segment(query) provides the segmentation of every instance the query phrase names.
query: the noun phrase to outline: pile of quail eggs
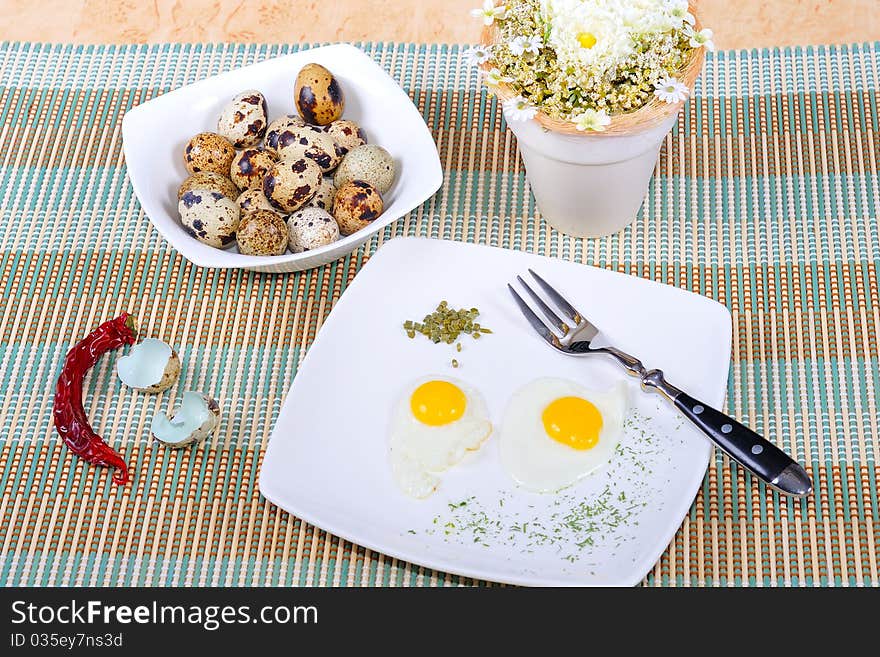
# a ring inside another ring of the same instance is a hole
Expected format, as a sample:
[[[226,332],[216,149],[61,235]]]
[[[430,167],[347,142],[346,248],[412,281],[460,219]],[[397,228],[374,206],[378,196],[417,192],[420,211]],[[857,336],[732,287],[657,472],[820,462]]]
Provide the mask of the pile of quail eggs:
[[[393,157],[379,145],[368,144],[365,133],[355,122],[342,118],[345,98],[336,78],[325,67],[314,63],[304,66],[295,79],[294,98],[298,114],[285,115],[269,124],[266,98],[257,90],[247,90],[233,97],[218,118],[217,132],[202,132],[189,139],[183,157],[189,176],[178,190],[178,207],[183,228],[195,239],[222,250],[236,244],[241,254],[267,256],[310,251],[369,226],[384,210],[382,195],[390,189],[396,176]]]

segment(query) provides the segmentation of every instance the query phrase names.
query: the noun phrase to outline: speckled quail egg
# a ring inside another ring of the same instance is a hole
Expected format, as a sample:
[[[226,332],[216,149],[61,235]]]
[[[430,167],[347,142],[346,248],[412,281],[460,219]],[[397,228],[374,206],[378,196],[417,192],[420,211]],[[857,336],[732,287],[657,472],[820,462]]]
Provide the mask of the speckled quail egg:
[[[382,213],[384,208],[382,197],[376,187],[367,182],[360,180],[354,180],[338,188],[334,201],[332,213],[338,224],[342,235],[348,236],[359,230],[368,226]]]
[[[308,207],[317,207],[329,211],[332,209],[333,199],[336,193],[336,188],[331,178],[325,176],[322,180],[315,194],[312,198],[306,205]]]
[[[335,142],[337,154],[342,157],[350,150],[367,143],[366,135],[359,125],[353,121],[345,119],[339,119],[323,127],[322,130],[330,136]]]
[[[341,158],[337,155],[335,143],[331,137],[318,128],[311,126],[304,126],[297,128],[292,128],[281,133],[278,138],[277,151],[280,159],[298,159],[304,157],[314,160],[321,168],[322,172],[329,172],[339,164]]]
[[[275,162],[277,158],[267,150],[259,148],[250,148],[240,151],[233,160],[230,167],[230,178],[240,190],[249,189],[257,189],[261,187],[263,178]]]
[[[395,177],[395,163],[389,152],[380,146],[372,144],[364,144],[349,151],[343,158],[337,169],[334,181],[338,189],[353,180],[363,180],[376,187],[380,193],[385,193],[391,188]]]
[[[289,234],[289,247],[292,253],[299,253],[311,250],[335,242],[340,236],[338,224],[330,213],[318,207],[306,207],[291,214],[288,219],[287,226]]]
[[[277,149],[279,135],[288,130],[306,125],[304,120],[299,115],[286,115],[272,122],[268,127],[265,138],[264,147],[278,156]]]
[[[340,118],[344,109],[344,96],[341,88],[335,76],[326,68],[316,63],[310,63],[303,67],[298,74],[295,83],[295,101],[298,111],[307,123],[315,125],[326,125]]]
[[[218,121],[218,133],[226,138],[237,148],[245,148],[257,145],[266,132],[268,122],[266,100],[261,92],[254,90],[248,90],[237,95],[223,108]]]
[[[278,213],[278,210],[269,201],[265,196],[261,188],[257,189],[248,189],[241,193],[237,198],[237,203],[239,207],[241,215],[258,210],[266,210]]]
[[[228,177],[231,163],[236,154],[235,148],[227,139],[215,133],[203,132],[192,137],[187,144],[184,151],[184,160],[186,168],[189,173],[196,173],[204,171],[210,171]]]
[[[178,207],[182,224],[185,230],[196,239],[215,248],[226,248],[234,242],[239,223],[239,208],[236,202],[216,191],[193,189],[184,193],[179,202]]]
[[[237,198],[239,191],[233,182],[224,175],[208,171],[203,171],[191,175],[183,182],[178,191],[178,200],[180,200],[185,192],[194,189],[204,189],[219,192],[231,199]]]
[[[271,203],[285,212],[292,212],[302,207],[314,196],[322,181],[322,175],[320,167],[312,160],[307,158],[303,158],[296,160],[282,160],[273,164],[263,179],[263,190],[265,195]]]
[[[287,247],[289,236],[286,224],[282,217],[275,212],[263,210],[256,210],[245,215],[240,222],[236,236],[239,252],[245,255],[272,256],[284,254]]]

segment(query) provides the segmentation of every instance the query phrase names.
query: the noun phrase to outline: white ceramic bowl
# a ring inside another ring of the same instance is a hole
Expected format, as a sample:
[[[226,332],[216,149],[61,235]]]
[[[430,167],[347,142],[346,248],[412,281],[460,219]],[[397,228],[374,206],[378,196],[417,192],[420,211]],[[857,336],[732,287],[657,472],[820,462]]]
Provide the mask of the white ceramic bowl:
[[[294,272],[328,263],[352,251],[377,232],[431,197],[442,184],[442,170],[436,145],[422,117],[405,92],[382,68],[363,52],[349,44],[337,44],[278,57],[202,80],[160,96],[134,108],[125,115],[122,127],[124,152],[132,187],[147,216],[162,236],[186,258],[198,266],[217,268],[240,268],[268,272]],[[238,92],[253,88],[260,90],[267,99],[270,120],[295,112],[293,88],[298,71],[309,62],[321,63],[337,77],[345,95],[345,118],[353,120],[364,129],[369,143],[381,145],[394,156],[398,174],[392,188],[384,195],[385,211],[371,226],[332,244],[304,253],[269,257],[240,255],[235,249],[220,250],[201,243],[186,233],[180,224],[177,208],[177,189],[188,175],[183,163],[183,150],[186,143],[196,133],[216,130],[217,118],[223,106]]]

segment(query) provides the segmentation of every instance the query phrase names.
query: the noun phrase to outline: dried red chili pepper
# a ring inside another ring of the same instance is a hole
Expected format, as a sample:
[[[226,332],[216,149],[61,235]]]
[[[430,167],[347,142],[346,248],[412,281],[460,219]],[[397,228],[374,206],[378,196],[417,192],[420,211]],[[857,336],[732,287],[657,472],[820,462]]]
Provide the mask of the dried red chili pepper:
[[[118,317],[100,325],[68,352],[60,375],[57,382],[53,413],[56,429],[70,450],[80,457],[93,464],[116,468],[112,481],[123,486],[128,480],[127,465],[120,455],[92,430],[82,404],[83,380],[86,373],[97,361],[102,354],[127,344],[134,344],[136,336],[134,319],[126,312]]]

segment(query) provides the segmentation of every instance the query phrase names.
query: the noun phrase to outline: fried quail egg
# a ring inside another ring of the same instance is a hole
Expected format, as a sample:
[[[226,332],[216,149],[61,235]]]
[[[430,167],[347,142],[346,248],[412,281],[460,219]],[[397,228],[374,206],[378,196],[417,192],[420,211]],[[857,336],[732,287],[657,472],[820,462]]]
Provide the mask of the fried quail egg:
[[[236,154],[236,150],[230,142],[218,133],[203,132],[196,135],[190,139],[184,150],[184,161],[187,171],[192,174],[204,171],[211,171],[228,177],[232,161]]]
[[[306,158],[295,160],[282,160],[274,164],[268,171],[263,180],[263,190],[265,195],[271,203],[285,212],[292,212],[304,206],[315,194],[322,181],[322,174],[320,168],[313,160]]]
[[[184,193],[178,204],[181,223],[185,231],[197,240],[216,248],[226,248],[233,244],[239,223],[240,213],[236,202],[216,191],[193,189]]]
[[[391,188],[395,177],[395,166],[393,158],[387,150],[375,144],[364,144],[349,151],[343,158],[339,165],[335,174],[335,184],[339,189],[348,182],[355,180],[362,180],[373,185],[383,194]]]
[[[572,381],[554,378],[542,378],[525,385],[511,397],[501,424],[499,442],[502,465],[514,480],[528,489],[540,492],[555,492],[574,483],[608,462],[621,438],[627,403],[627,389],[624,383],[603,392],[590,390]]]
[[[237,148],[245,148],[257,145],[266,133],[267,125],[267,107],[266,100],[262,93],[256,90],[249,90],[238,94],[225,106],[220,115],[218,122],[218,133],[227,139]]]
[[[263,179],[266,174],[275,162],[276,158],[273,154],[262,148],[249,148],[239,152],[232,161],[230,168],[230,178],[240,190],[261,188]]]
[[[406,495],[416,498],[424,498],[434,492],[440,484],[440,474],[460,462],[468,452],[477,450],[491,434],[492,427],[485,402],[477,391],[458,380],[440,377],[415,382],[393,410],[390,432],[390,458],[393,477],[398,486]]]

